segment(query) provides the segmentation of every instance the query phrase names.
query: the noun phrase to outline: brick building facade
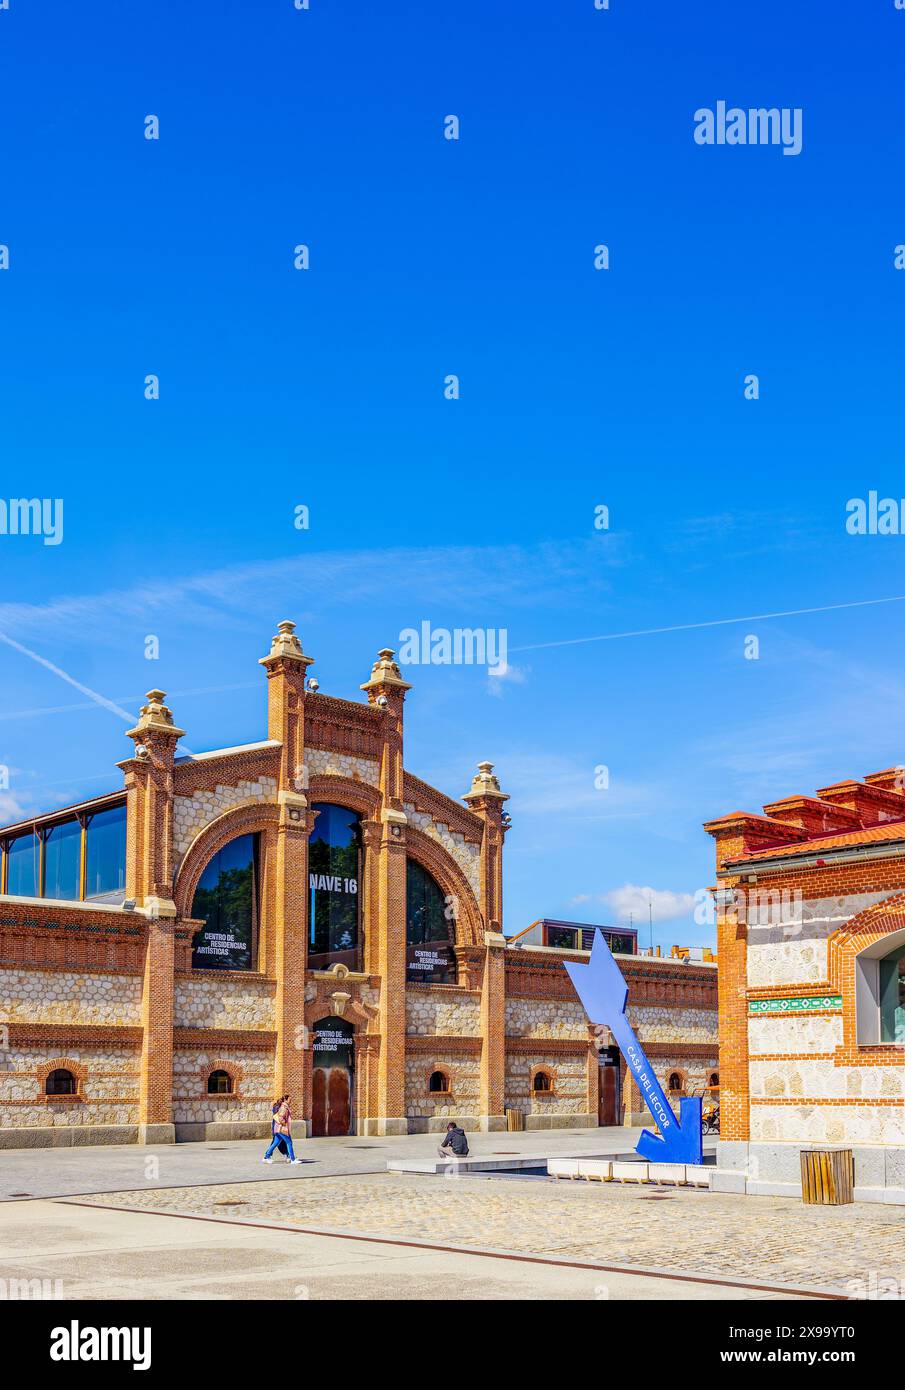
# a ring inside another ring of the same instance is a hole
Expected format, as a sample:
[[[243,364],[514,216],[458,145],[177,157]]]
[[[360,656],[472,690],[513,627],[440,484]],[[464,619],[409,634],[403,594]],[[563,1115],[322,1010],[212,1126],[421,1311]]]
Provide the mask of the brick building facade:
[[[854,1150],[856,1199],[905,1203],[905,778],[899,767],[819,789],[815,797],[793,796],[764,807],[764,815],[737,812],[706,824],[716,843],[721,1067],[721,1139],[715,1184],[730,1192],[799,1195],[801,1148],[841,1146]]]
[[[523,1111],[527,1127],[586,1126],[634,1119],[642,1112],[637,1091],[586,1018],[561,963],[587,954],[509,943],[502,933],[502,855],[509,817],[492,764],[482,763],[460,805],[404,769],[404,704],[409,688],[389,650],[381,651],[357,703],[320,694],[293,624],[281,623],[267,656],[268,718],[264,741],[200,754],[179,754],[180,730],[161,691],[151,691],[130,736],[134,751],[121,764],[124,789],[0,831],[0,1146],[252,1137],[269,1133],[270,1104],[282,1092],[292,1094],[297,1132],[391,1134],[443,1128],[450,1114],[472,1129],[503,1129],[507,1106]],[[633,1021],[663,1079],[682,1091],[713,1080],[717,1063],[715,967],[626,957]]]

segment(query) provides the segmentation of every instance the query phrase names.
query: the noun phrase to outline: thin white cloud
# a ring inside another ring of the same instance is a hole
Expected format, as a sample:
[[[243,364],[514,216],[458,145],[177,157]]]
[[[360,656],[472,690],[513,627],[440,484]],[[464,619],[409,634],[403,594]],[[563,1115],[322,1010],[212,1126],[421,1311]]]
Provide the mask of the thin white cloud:
[[[259,614],[267,613],[271,624],[290,616],[301,625],[306,616],[341,607],[382,604],[399,598],[399,574],[405,574],[405,590],[418,619],[431,616],[428,607],[459,608],[473,625],[494,624],[496,613],[504,606],[522,607],[555,606],[567,595],[602,596],[608,592],[607,569],[622,564],[623,549],[615,536],[565,544],[547,542],[532,546],[406,548],[318,553],[226,568],[122,589],[63,596],[44,604],[0,603],[0,632],[71,638],[111,645],[117,643],[122,624],[153,632],[155,620],[170,622],[175,608],[183,627],[202,623],[209,629],[260,626]],[[544,574],[543,591],[537,592],[537,574]]]
[[[670,921],[686,916],[694,910],[695,900],[693,894],[626,883],[621,887],[600,895],[600,900],[609,906],[618,919],[627,921],[631,915],[636,926],[641,925],[650,920],[656,923]]]
[[[525,684],[531,668],[526,666],[521,667],[507,663],[502,662],[495,667],[488,668],[488,693],[498,698],[503,696],[506,683],[513,684]]]

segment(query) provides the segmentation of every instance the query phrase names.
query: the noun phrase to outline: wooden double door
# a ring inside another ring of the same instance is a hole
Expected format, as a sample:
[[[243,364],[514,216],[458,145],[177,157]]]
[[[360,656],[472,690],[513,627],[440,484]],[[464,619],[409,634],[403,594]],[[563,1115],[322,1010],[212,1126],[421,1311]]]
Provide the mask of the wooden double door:
[[[318,1021],[314,1027],[312,1086],[312,1137],[348,1135],[352,1129],[352,1098],[354,1051],[354,1034],[352,1026],[346,1021],[336,1016],[329,1016]]]
[[[351,1074],[349,1068],[343,1065],[334,1065],[329,1067],[315,1066],[312,1077],[312,1133],[314,1137],[349,1135],[351,1128]]]
[[[622,1122],[620,1050],[614,1046],[603,1050],[598,1059],[598,1126],[619,1126]]]

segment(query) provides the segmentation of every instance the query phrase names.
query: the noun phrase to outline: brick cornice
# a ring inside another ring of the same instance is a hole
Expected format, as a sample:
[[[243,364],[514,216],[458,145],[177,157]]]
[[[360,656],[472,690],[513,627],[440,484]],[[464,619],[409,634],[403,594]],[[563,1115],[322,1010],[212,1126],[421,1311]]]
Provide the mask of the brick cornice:
[[[138,1026],[96,1024],[63,1024],[25,1021],[21,1022],[13,1020],[4,1026],[8,1027],[10,1044],[17,1045],[40,1044],[105,1045],[140,1046],[143,1034],[142,1028]]]
[[[192,1028],[178,1027],[173,1030],[173,1047],[184,1049],[197,1047],[206,1048],[229,1048],[234,1047],[256,1050],[272,1051],[276,1044],[276,1033],[270,1030],[238,1029]]]
[[[429,1035],[407,1034],[405,1039],[406,1051],[413,1053],[435,1053],[441,1051],[480,1054],[482,1049],[482,1040],[481,1036],[443,1035]]]
[[[515,1036],[507,1036],[505,1040],[506,1053],[533,1053],[538,1052],[567,1054],[584,1054],[595,1048],[590,1040]]]

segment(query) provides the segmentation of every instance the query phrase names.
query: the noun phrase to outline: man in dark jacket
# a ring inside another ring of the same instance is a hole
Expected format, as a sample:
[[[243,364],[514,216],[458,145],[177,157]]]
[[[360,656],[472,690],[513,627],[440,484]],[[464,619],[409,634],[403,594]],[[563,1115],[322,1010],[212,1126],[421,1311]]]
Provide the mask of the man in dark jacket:
[[[447,1126],[447,1131],[443,1144],[439,1147],[438,1152],[441,1157],[446,1159],[467,1157],[469,1152],[467,1140],[465,1133],[454,1121],[450,1121]]]

